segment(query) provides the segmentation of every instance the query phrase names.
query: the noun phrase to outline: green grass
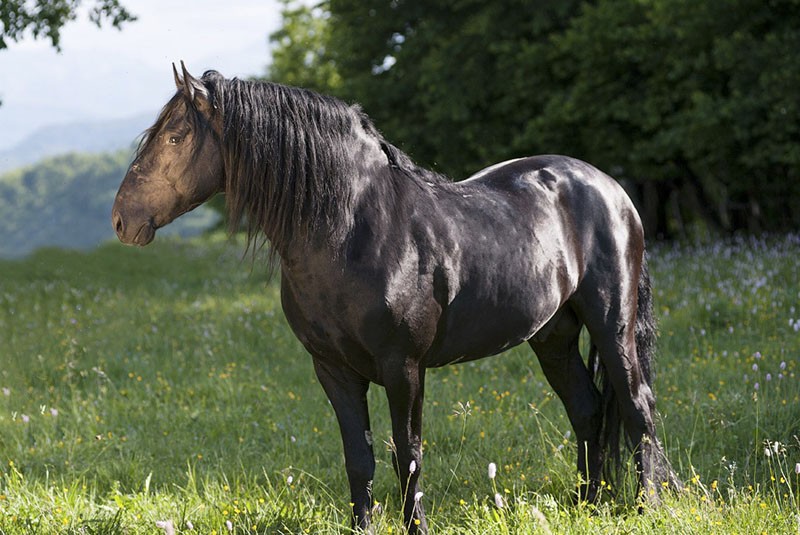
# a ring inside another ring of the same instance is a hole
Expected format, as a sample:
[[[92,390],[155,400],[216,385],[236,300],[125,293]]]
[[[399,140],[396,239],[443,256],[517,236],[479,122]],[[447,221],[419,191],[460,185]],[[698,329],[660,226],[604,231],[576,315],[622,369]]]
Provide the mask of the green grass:
[[[234,533],[349,533],[348,495],[338,429],[331,409],[315,379],[310,359],[288,328],[280,308],[277,281],[270,281],[261,265],[240,260],[241,246],[218,237],[187,242],[162,240],[143,250],[110,245],[88,254],[46,249],[23,261],[0,263],[0,533],[165,533],[156,522],[171,521],[177,533],[228,533],[228,521]],[[500,357],[429,371],[426,388],[424,497],[433,533],[796,533],[798,528],[798,477],[794,467],[800,462],[800,386],[798,382],[800,346],[800,239],[792,236],[763,240],[727,242],[701,248],[659,247],[650,254],[661,333],[656,383],[662,440],[687,489],[678,495],[666,495],[664,506],[637,514],[630,478],[597,508],[573,505],[576,448],[568,420],[527,346]],[[390,464],[388,411],[382,390],[376,387],[369,391],[378,464],[375,485],[377,533],[403,532],[399,488]],[[499,467],[494,482],[486,476],[490,461]],[[495,493],[502,495],[504,508],[495,505]]]

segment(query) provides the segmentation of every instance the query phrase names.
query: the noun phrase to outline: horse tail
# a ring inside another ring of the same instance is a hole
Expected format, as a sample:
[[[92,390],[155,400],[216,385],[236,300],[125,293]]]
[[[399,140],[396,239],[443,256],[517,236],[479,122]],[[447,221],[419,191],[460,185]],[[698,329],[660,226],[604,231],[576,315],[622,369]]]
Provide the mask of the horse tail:
[[[600,438],[600,444],[604,454],[604,466],[604,476],[609,483],[619,481],[622,468],[621,446],[620,439],[623,427],[622,416],[615,392],[608,375],[605,371],[599,358],[597,347],[592,343],[588,359],[589,368],[601,393],[603,421]],[[638,299],[635,329],[635,341],[638,363],[645,382],[652,390],[653,380],[653,363],[656,343],[657,329],[653,308],[652,290],[646,255],[643,255],[638,285]],[[632,450],[632,444],[627,445]]]
[[[651,282],[647,262],[646,254],[643,254],[641,270],[638,285],[638,296],[637,315],[635,329],[636,348],[638,361],[646,383],[652,390],[654,377],[652,364],[654,359],[656,345],[657,327],[653,309],[653,302]]]

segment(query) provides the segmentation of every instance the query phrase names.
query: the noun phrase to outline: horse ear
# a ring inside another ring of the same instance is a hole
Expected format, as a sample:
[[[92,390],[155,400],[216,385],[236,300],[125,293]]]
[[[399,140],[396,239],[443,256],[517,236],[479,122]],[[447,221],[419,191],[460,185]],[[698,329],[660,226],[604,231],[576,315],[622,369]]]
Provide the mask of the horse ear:
[[[173,71],[174,79],[177,89],[182,90],[183,88],[183,81],[178,73],[177,69],[174,63],[172,63],[172,67]]]
[[[177,71],[175,71],[176,83],[190,102],[195,105],[202,107],[203,105],[208,103],[208,91],[203,83],[192,76],[187,70],[183,61],[181,61],[182,73],[182,84],[177,84],[178,76]]]

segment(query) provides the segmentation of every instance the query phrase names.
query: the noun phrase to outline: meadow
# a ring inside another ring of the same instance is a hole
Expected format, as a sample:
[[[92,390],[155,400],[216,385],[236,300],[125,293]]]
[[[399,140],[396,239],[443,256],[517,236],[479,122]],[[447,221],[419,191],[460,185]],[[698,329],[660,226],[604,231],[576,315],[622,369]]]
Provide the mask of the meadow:
[[[311,361],[289,329],[280,308],[278,284],[259,260],[242,259],[242,245],[220,236],[185,241],[160,239],[144,250],[110,244],[88,253],[44,249],[23,260],[0,263],[0,534],[349,533],[348,494],[339,434],[332,410],[314,376]],[[423,496],[432,534],[566,533],[798,533],[800,497],[800,235],[730,239],[705,246],[656,245],[650,255],[660,333],[655,386],[661,439],[686,488],[664,496],[663,506],[638,513],[630,469],[623,480],[607,485],[598,506],[574,505],[576,447],[567,417],[526,344],[499,357],[429,371],[425,399]],[[403,533],[399,489],[390,461],[388,411],[382,389],[374,386],[369,392],[377,462],[375,533]],[[498,467],[494,479],[486,473],[490,462]]]

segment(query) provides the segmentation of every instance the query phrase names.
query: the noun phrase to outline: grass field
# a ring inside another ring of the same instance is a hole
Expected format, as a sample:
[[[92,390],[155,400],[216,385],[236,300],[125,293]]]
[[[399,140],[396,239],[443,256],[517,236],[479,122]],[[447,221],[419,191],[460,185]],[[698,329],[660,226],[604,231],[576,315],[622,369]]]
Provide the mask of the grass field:
[[[261,265],[241,260],[241,246],[214,237],[186,242],[160,240],[144,250],[111,245],[87,254],[46,249],[23,261],[0,262],[0,533],[170,533],[170,524],[176,533],[349,533],[349,506],[338,427],[307,356],[288,328],[279,305],[277,280],[270,281]],[[659,246],[650,254],[661,335],[656,380],[661,439],[687,488],[678,495],[666,495],[664,506],[637,514],[630,476],[598,507],[574,506],[576,448],[567,418],[526,345],[503,356],[430,371],[426,388],[424,496],[432,533],[797,533],[800,471],[800,236],[759,240],[729,241],[701,248]],[[400,493],[390,462],[388,412],[382,390],[376,387],[369,392],[378,463],[375,485],[377,533],[402,533]],[[489,462],[497,464],[497,478],[486,476]]]

